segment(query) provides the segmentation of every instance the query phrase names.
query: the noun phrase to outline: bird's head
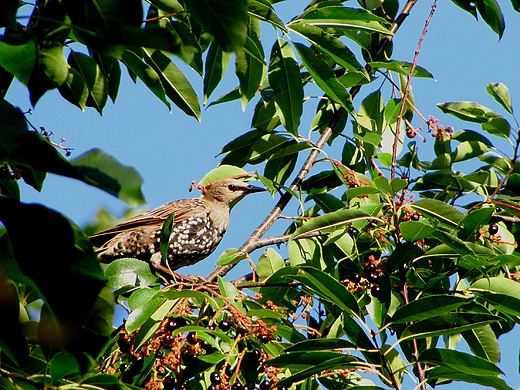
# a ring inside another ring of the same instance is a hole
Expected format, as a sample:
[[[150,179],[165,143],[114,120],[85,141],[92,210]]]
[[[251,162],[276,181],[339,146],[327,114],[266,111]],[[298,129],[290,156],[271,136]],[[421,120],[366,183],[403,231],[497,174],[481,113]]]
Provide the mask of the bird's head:
[[[203,190],[203,198],[209,201],[215,201],[227,204],[231,208],[244,197],[250,193],[265,191],[267,191],[263,188],[251,185],[243,181],[229,178],[225,178],[211,183],[205,186]]]

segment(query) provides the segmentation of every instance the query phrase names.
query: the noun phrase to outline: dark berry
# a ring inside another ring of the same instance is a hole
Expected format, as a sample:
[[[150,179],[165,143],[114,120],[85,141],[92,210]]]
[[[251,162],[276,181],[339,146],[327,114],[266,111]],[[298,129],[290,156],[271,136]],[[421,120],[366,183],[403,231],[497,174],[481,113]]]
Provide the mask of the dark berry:
[[[220,375],[216,372],[212,372],[210,376],[210,380],[213,385],[219,385],[221,383],[221,379]]]
[[[225,320],[220,321],[218,325],[221,330],[225,332],[229,331],[232,325],[231,324],[229,320],[225,319]]]
[[[163,389],[166,390],[174,390],[175,388],[175,378],[169,376],[165,378],[164,377],[162,384],[163,382]]]
[[[350,273],[348,277],[349,281],[353,282],[354,283],[359,283],[361,280],[361,278],[360,274],[353,272],[351,273]]]
[[[381,299],[382,295],[381,287],[378,285],[373,285],[371,289],[371,295],[376,298]]]
[[[413,213],[410,218],[411,218],[412,221],[419,221],[420,217],[421,216],[417,213]]]
[[[209,390],[218,390],[218,386],[216,385],[211,385],[206,389]]]
[[[259,360],[261,356],[261,354],[260,350],[256,350],[256,349],[252,351],[253,354],[257,360]]]
[[[242,386],[242,384],[238,382],[236,382],[231,386],[231,390],[244,390],[244,386]]]
[[[277,390],[287,390],[288,388],[287,386],[283,385],[279,387],[277,387]]]
[[[258,340],[265,344],[269,342],[270,341],[270,337],[267,335],[259,335],[258,338]]]
[[[366,277],[367,281],[371,283],[376,283],[378,280],[378,276],[376,272],[371,272],[366,275]]]
[[[490,235],[494,235],[498,233],[499,229],[497,225],[497,224],[494,223],[489,226],[488,231]]]
[[[253,384],[246,384],[243,388],[243,390],[255,390],[255,385]]]
[[[203,341],[200,343],[202,347],[206,352],[208,354],[209,354],[213,352],[213,348],[211,344],[206,341]]]
[[[187,366],[191,364],[195,361],[195,357],[192,352],[187,351],[183,351],[181,354],[181,356],[183,363]]]
[[[195,332],[190,332],[189,334],[188,332],[187,339],[186,337],[188,343],[192,345],[198,344],[200,340],[197,338]]]
[[[364,270],[365,274],[368,274],[375,271],[376,270],[376,266],[372,263],[368,263],[364,266]]]
[[[271,387],[273,383],[271,380],[267,379],[260,383],[259,388],[261,390],[267,390],[271,389]]]
[[[155,354],[155,357],[158,358],[162,358],[164,355],[164,351],[162,349],[158,349]]]
[[[187,323],[185,319],[181,317],[176,317],[168,320],[168,321],[166,324],[166,328],[171,331],[173,331],[182,327],[186,325]]]
[[[162,340],[163,344],[166,346],[171,346],[173,344],[174,340],[174,336],[170,334],[165,334],[167,335],[163,335]]]
[[[131,349],[132,344],[129,338],[127,336],[125,337],[119,338],[117,342],[119,348],[122,353],[128,353]]]
[[[141,355],[134,355],[131,366],[130,365],[131,371],[136,372],[140,371],[143,368],[144,364],[144,357]]]
[[[379,269],[378,269],[376,273],[378,281],[382,281],[385,277],[386,276],[383,270]]]

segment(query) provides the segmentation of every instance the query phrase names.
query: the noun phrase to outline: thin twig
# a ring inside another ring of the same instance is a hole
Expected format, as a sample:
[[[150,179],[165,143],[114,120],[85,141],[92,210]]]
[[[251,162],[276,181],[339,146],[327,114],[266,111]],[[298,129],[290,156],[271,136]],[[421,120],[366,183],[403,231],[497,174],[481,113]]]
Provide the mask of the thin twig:
[[[392,149],[392,155],[391,178],[395,178],[396,163],[397,157],[397,151],[399,143],[399,137],[401,124],[403,117],[405,107],[407,106],[408,96],[414,72],[416,68],[417,62],[418,57],[421,49],[424,38],[428,30],[429,24],[435,12],[438,0],[434,0],[430,13],[425,23],[421,36],[420,36],[414,56],[412,64],[403,95],[399,115],[397,119],[394,141]]]
[[[324,147],[333,133],[335,127],[346,112],[342,106],[332,116],[329,123],[316,143],[316,148],[312,150],[290,187],[290,191],[297,191],[305,178],[316,161],[320,153],[320,149]],[[270,213],[242,246],[239,250],[249,253],[255,247],[256,243],[274,223],[278,219],[282,212],[289,202],[292,196],[290,192],[285,192]],[[387,36],[382,40],[378,49],[374,55],[374,60],[378,58],[384,50],[387,44],[392,40],[394,35],[407,17],[418,0],[409,0],[404,7],[402,11],[389,29],[392,35]],[[213,281],[219,276],[225,276],[236,264],[219,267],[207,277],[207,281]],[[349,91],[352,99],[356,96],[360,89],[360,86],[355,86]],[[371,73],[372,68],[368,65],[364,68]]]

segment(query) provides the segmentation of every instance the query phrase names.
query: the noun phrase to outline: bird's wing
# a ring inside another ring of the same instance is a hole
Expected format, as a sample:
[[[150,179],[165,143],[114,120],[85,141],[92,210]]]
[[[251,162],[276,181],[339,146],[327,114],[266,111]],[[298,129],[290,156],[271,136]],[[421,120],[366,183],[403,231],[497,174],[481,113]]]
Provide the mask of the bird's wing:
[[[187,218],[191,215],[201,214],[206,211],[205,205],[203,201],[199,199],[184,199],[186,200],[173,201],[160,206],[156,208],[138,215],[111,228],[94,234],[90,238],[94,245],[100,245],[120,233],[128,231],[139,227],[143,227],[157,225],[161,226],[172,213],[175,213],[174,224]]]

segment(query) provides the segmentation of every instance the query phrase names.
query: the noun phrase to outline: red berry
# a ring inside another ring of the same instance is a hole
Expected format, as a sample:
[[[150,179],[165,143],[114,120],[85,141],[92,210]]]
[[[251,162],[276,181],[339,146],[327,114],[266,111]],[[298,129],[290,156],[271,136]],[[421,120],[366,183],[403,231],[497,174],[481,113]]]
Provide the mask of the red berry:
[[[167,334],[162,337],[162,341],[165,346],[171,346],[173,344],[174,340],[174,336],[170,335],[172,334]]]

